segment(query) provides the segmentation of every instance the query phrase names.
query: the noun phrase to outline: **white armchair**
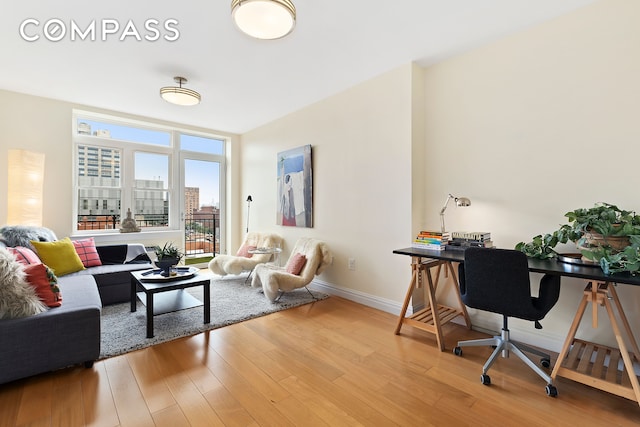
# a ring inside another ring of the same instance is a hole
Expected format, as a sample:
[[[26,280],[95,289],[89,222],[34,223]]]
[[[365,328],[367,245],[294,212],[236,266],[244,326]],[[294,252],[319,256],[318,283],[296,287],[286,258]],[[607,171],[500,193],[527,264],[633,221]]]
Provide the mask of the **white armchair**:
[[[240,248],[235,256],[233,255],[220,254],[216,256],[209,262],[208,267],[212,272],[222,276],[229,274],[239,275],[243,272],[252,271],[257,265],[265,263],[269,261],[273,255],[272,253],[264,254],[248,254],[247,250],[259,248],[267,248],[280,247],[282,243],[282,237],[274,233],[268,233],[252,232],[247,234]]]
[[[332,263],[332,254],[324,242],[309,238],[300,238],[292,251],[286,266],[282,267],[270,264],[262,264],[255,267],[252,283],[252,287],[262,287],[265,295],[271,302],[276,301],[284,292],[307,286],[312,280],[314,276],[320,274],[326,267]]]

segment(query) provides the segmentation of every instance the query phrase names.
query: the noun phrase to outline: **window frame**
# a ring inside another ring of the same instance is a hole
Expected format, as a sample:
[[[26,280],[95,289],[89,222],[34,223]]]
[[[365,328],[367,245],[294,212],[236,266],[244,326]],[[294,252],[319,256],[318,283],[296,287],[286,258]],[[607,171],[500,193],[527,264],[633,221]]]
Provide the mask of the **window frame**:
[[[72,203],[73,235],[107,235],[120,234],[120,229],[84,230],[78,230],[78,215],[80,199],[79,194],[79,169],[78,146],[86,146],[121,150],[120,169],[120,222],[125,218],[128,209],[135,213],[135,191],[140,189],[135,188],[135,154],[139,152],[154,154],[167,155],[169,164],[167,189],[169,206],[168,215],[168,225],[160,227],[144,227],[139,233],[150,233],[167,231],[176,232],[183,230],[183,224],[180,189],[181,181],[180,177],[181,157],[180,138],[181,134],[213,139],[222,142],[222,153],[208,156],[215,156],[221,164],[221,171],[226,169],[226,148],[229,142],[229,137],[203,132],[188,128],[175,127],[83,110],[72,110],[72,123],[73,199]],[[93,121],[154,131],[168,132],[170,137],[170,146],[166,146],[145,142],[136,142],[94,135],[78,134],[78,123],[83,120]],[[223,212],[225,185],[223,173],[221,177],[220,213]],[[221,213],[221,230],[223,229]],[[189,154],[193,152],[186,150]]]

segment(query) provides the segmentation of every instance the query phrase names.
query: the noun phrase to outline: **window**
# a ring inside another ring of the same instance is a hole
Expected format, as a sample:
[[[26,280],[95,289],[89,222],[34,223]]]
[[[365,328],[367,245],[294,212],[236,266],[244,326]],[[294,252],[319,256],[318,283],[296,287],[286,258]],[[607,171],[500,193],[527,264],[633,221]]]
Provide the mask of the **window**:
[[[88,112],[74,111],[73,131],[76,185],[74,221],[77,225],[75,232],[99,233],[115,233],[129,210],[142,231],[185,229],[185,205],[189,204],[189,213],[201,209],[201,203],[185,197],[182,153],[192,153],[188,156],[208,156],[207,160],[224,163],[225,139],[209,135]],[[213,222],[215,230],[209,234],[219,234],[213,240],[220,241],[219,213],[223,181],[216,177],[205,176],[199,184],[208,199],[204,203],[218,220]],[[209,207],[209,200],[216,204]]]
[[[134,189],[134,205],[136,213],[142,215],[141,222],[143,227],[164,227],[168,226],[169,213],[170,209],[170,196],[168,176],[169,176],[169,155],[141,152],[136,152],[134,155],[134,168],[135,172]]]

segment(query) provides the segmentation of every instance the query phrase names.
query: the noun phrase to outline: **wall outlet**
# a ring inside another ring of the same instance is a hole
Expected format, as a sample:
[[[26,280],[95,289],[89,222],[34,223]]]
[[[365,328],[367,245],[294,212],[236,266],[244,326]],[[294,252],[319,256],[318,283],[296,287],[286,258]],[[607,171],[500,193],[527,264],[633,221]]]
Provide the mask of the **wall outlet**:
[[[348,261],[348,269],[354,271],[352,270],[356,270],[356,262],[355,258],[349,258]]]

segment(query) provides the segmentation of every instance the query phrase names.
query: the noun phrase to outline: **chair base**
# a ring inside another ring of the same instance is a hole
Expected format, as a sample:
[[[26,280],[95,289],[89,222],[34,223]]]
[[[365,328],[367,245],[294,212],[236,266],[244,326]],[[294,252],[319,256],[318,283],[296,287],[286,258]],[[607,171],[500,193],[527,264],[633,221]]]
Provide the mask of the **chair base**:
[[[524,351],[541,357],[541,365],[545,367],[550,367],[550,355],[540,351],[525,344],[511,340],[509,330],[503,327],[501,335],[492,338],[460,341],[454,349],[454,354],[460,356],[462,353],[462,347],[480,346],[492,346],[496,348],[483,366],[482,383],[487,385],[491,383],[487,372],[501,353],[504,358],[509,358],[510,351],[517,356],[537,374],[547,382],[546,391],[549,396],[557,397],[557,389],[553,385],[551,376],[544,371],[523,353]]]
[[[279,292],[277,296],[274,300],[273,302],[278,302],[281,298],[286,292],[281,290],[279,290]],[[307,286],[304,286],[304,288],[311,296],[314,300],[315,301],[317,301],[317,299],[315,295],[309,290]]]

